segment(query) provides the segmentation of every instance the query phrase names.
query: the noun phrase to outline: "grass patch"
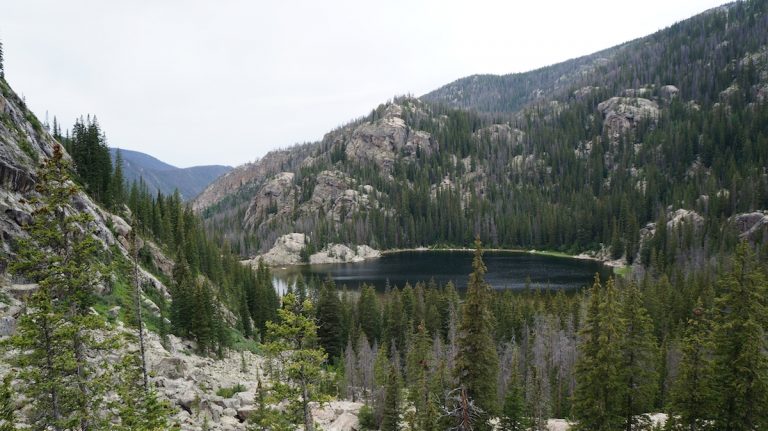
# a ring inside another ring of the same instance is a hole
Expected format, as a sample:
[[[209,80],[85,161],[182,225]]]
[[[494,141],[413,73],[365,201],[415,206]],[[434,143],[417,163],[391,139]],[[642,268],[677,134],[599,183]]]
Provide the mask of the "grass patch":
[[[32,124],[33,128],[38,134],[42,134],[43,130],[43,128],[41,124],[34,114],[30,113],[32,112],[27,111],[25,114],[25,119]]]
[[[20,136],[18,143],[21,150],[34,161],[37,162],[39,161],[39,157],[38,153],[34,150],[28,140],[24,136]]]
[[[13,121],[9,115],[5,113],[0,113],[0,120],[10,131],[14,131],[17,137],[16,140],[20,149],[28,156],[37,163],[39,160],[39,155],[33,148],[31,144],[27,139],[25,135]],[[39,122],[37,122],[38,126]]]
[[[614,267],[612,272],[616,275],[621,277],[625,277],[629,274],[631,269],[630,266],[622,266],[618,267]]]
[[[10,88],[4,78],[0,78],[0,92],[2,92],[2,95],[6,98],[10,96],[11,92]]]
[[[230,333],[229,338],[231,341],[231,348],[234,350],[239,352],[244,351],[248,351],[254,354],[262,355],[263,353],[260,343],[255,340],[245,338],[239,331],[230,328]]]
[[[533,250],[529,252],[532,254],[554,257],[569,258],[575,257],[571,254],[570,254],[563,252],[558,251],[538,250]]]
[[[238,384],[232,387],[224,387],[220,388],[216,391],[216,395],[225,398],[231,398],[237,393],[246,391],[246,387],[241,384]]]

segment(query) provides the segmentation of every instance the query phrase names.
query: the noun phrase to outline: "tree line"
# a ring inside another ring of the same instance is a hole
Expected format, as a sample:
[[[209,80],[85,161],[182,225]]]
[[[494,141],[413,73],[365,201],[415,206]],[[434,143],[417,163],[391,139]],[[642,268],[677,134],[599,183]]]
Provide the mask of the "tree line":
[[[73,211],[75,197],[81,190],[70,181],[70,167],[59,144],[55,144],[52,157],[45,161],[38,172],[32,223],[26,227],[28,237],[19,239],[16,245],[16,258],[10,265],[10,271],[37,284],[37,288],[28,297],[15,334],[2,342],[14,369],[6,375],[0,394],[2,429],[13,430],[19,421],[36,429],[125,430],[151,430],[168,428],[171,407],[158,399],[157,391],[142,378],[146,371],[143,356],[126,350],[127,338],[134,337],[117,331],[100,315],[91,312],[97,301],[97,286],[107,284],[109,256],[106,246],[97,239],[93,217],[88,213]],[[28,409],[23,421],[15,413],[16,399],[23,399]]]
[[[756,429],[766,425],[763,411],[768,405],[768,375],[764,315],[768,300],[765,268],[750,245],[742,242],[728,265],[707,275],[648,276],[637,282],[631,279],[596,279],[591,288],[575,293],[545,291],[532,287],[523,292],[494,291],[484,282],[481,250],[477,248],[466,294],[460,294],[450,282],[444,286],[428,283],[387,288],[383,293],[366,286],[359,291],[339,290],[331,281],[301,280],[287,293],[312,304],[312,312],[304,313],[317,321],[312,343],[328,355],[328,370],[339,374],[329,393],[365,403],[360,419],[367,429],[397,430],[407,424],[411,429],[489,429],[488,420],[497,416],[504,430],[545,429],[547,418],[571,418],[583,430],[651,429],[650,411],[668,412],[667,430]],[[676,293],[685,299],[665,301]]]

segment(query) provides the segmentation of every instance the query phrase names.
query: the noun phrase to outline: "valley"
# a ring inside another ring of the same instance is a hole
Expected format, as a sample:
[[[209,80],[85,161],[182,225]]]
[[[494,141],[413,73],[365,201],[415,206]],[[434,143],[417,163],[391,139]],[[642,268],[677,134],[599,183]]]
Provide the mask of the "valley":
[[[69,130],[40,121],[5,72],[0,51],[0,430],[438,431],[760,430],[768,428],[768,45],[768,0],[747,0],[711,9],[649,35],[574,59],[523,73],[467,76],[422,95],[397,95],[313,141],[273,150],[254,161],[237,166],[210,165],[181,169],[143,153],[109,148],[106,131],[93,115],[80,116]],[[206,115],[223,110],[239,93],[212,101]],[[180,104],[206,88],[196,83]],[[232,126],[211,121],[196,131]]]

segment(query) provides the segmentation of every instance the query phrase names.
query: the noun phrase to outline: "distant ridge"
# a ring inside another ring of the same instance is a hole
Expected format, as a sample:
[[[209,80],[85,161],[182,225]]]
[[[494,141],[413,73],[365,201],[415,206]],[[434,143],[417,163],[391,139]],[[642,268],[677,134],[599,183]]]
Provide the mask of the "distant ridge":
[[[197,166],[186,168],[179,168],[164,162],[148,154],[132,150],[120,149],[123,161],[124,176],[128,182],[138,181],[141,177],[153,193],[159,191],[165,194],[173,194],[177,188],[184,200],[190,200],[199,194],[212,182],[220,176],[233,169],[229,166],[215,165]],[[111,148],[110,151],[114,162],[117,152],[117,148]]]

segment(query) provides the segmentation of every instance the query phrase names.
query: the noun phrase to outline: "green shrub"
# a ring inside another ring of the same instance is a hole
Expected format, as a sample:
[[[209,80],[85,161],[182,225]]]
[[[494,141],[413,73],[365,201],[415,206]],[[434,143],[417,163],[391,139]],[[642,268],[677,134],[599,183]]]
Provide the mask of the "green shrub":
[[[358,413],[358,418],[361,429],[366,430],[374,430],[378,429],[378,427],[373,409],[367,404],[361,407]]]
[[[219,388],[215,394],[224,398],[230,398],[237,393],[246,391],[246,388],[242,384],[238,384],[230,388],[225,387]]]
[[[43,133],[43,128],[41,124],[37,118],[31,112],[27,111],[25,114],[25,118],[32,124],[34,130],[39,134]]]
[[[18,140],[20,149],[32,159],[37,163],[39,159],[38,153],[34,150],[29,142],[25,137],[21,136],[19,142]]]

